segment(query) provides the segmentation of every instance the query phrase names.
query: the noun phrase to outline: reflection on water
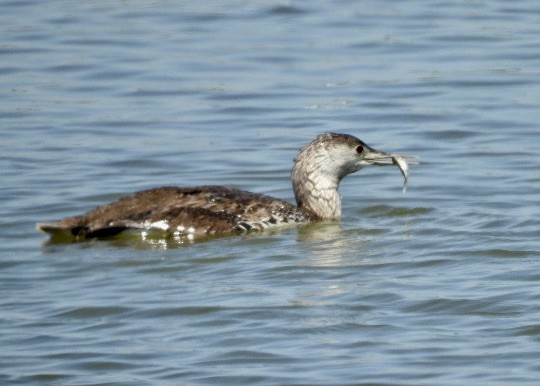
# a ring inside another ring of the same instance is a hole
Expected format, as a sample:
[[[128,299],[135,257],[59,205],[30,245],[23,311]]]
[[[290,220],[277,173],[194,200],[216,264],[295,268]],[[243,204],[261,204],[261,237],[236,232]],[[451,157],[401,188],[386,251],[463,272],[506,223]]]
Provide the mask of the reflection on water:
[[[357,237],[352,237],[351,232],[346,231],[340,223],[336,222],[328,222],[324,223],[312,224],[303,227],[299,230],[298,241],[302,243],[307,243],[309,249],[306,252],[306,256],[309,260],[304,263],[316,266],[340,266],[349,264],[353,260],[357,262],[361,260],[362,244],[369,244],[368,240],[362,240]]]

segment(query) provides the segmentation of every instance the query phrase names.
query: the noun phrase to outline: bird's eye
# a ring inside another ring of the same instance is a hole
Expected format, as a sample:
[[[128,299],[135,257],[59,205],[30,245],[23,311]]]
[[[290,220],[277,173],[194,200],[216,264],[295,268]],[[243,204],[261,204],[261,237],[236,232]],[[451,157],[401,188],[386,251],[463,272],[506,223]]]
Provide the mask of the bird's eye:
[[[364,149],[362,145],[361,147],[360,145],[356,147],[356,151],[358,154],[362,153]]]

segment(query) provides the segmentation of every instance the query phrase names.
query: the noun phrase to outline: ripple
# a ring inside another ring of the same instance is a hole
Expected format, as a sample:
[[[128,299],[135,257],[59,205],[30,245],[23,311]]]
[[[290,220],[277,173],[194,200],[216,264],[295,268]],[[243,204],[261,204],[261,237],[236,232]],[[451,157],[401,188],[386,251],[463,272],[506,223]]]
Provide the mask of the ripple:
[[[389,217],[412,216],[429,214],[433,212],[433,209],[429,208],[425,208],[419,207],[415,208],[403,207],[399,207],[387,205],[375,205],[363,209],[362,213],[366,214],[372,217],[378,217],[382,216]]]
[[[521,336],[534,337],[537,341],[540,340],[540,325],[538,324],[533,324],[535,325],[522,326],[513,330],[513,332],[515,336]]]
[[[484,250],[478,250],[470,251],[471,255],[477,255],[489,257],[500,258],[518,258],[531,257],[537,255],[537,251],[518,250],[498,249],[486,249]]]
[[[56,313],[51,317],[59,318],[82,319],[91,319],[98,318],[109,317],[121,314],[125,314],[133,310],[128,307],[108,306],[110,307],[91,306],[93,307],[83,307],[71,309]]]
[[[223,353],[212,356],[203,362],[196,363],[197,365],[204,366],[217,366],[237,363],[241,362],[247,365],[255,363],[260,363],[258,364],[266,363],[270,364],[277,363],[290,363],[292,359],[286,356],[262,351],[242,350],[231,350]]]
[[[486,299],[441,299],[443,298],[423,301],[412,305],[406,306],[404,309],[405,312],[411,312],[433,313],[451,315],[474,315],[486,317],[487,316],[508,315],[520,315],[519,307],[501,304],[496,298]]]

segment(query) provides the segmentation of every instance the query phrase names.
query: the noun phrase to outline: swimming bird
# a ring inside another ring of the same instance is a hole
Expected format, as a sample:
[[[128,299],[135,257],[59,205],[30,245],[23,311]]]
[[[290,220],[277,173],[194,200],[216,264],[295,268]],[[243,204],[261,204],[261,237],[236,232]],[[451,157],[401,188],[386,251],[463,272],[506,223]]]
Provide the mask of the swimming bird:
[[[37,228],[54,236],[62,235],[81,240],[113,236],[127,230],[134,230],[142,232],[157,231],[169,236],[192,239],[205,236],[261,230],[285,224],[298,224],[339,219],[341,215],[341,198],[337,188],[343,177],[371,165],[397,165],[407,180],[407,160],[415,162],[410,156],[400,156],[376,150],[352,135],[327,132],[319,135],[299,151],[295,158],[291,176],[297,206],[280,199],[227,187],[217,186],[177,187],[162,187],[140,191],[111,203],[93,209],[85,214],[67,218],[51,223],[38,223]]]

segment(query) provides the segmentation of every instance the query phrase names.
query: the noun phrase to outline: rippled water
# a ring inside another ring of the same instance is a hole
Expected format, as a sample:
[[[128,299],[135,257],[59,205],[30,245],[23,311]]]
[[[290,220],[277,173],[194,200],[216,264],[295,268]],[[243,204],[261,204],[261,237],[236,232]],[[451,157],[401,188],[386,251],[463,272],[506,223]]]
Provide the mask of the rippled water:
[[[0,2],[0,125],[0,227],[0,384],[124,385],[163,384],[186,385],[464,385],[536,385],[540,376],[540,160],[538,156],[540,111],[540,7],[536,1],[417,1],[413,2],[319,1],[46,2],[28,0]],[[75,214],[135,190],[162,185],[224,184],[293,200],[288,174],[296,150],[322,131],[350,132],[380,150],[419,155],[423,163],[412,169],[408,193],[401,193],[401,177],[397,169],[367,169],[343,181],[344,215],[340,224],[322,224],[184,245],[123,240],[51,245],[33,224]]]

